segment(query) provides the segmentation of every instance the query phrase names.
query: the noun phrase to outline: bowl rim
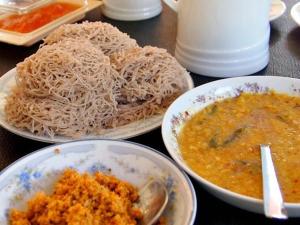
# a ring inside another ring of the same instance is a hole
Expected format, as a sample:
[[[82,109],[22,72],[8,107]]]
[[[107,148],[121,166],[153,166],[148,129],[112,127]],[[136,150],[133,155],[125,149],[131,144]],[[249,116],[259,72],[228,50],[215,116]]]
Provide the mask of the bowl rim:
[[[165,146],[168,152],[178,165],[192,177],[203,185],[203,184],[211,189],[229,197],[258,204],[263,204],[263,200],[235,192],[217,185],[199,175],[190,168],[184,161],[179,159],[175,151],[173,151],[173,147],[169,145],[167,140],[169,136],[166,131],[170,120],[167,120],[167,117],[171,117],[168,115],[171,114],[171,109],[183,99],[190,95],[190,93],[200,89],[209,87],[210,86],[214,86],[214,84],[219,84],[227,81],[244,80],[246,81],[256,79],[256,83],[260,83],[264,81],[262,79],[273,81],[276,80],[288,80],[300,82],[300,79],[296,78],[280,76],[260,75],[254,76],[241,76],[222,79],[217,80],[200,85],[184,93],[175,100],[168,108],[164,115],[162,124],[161,129],[162,138]],[[284,205],[289,208],[300,208],[300,203],[288,202],[284,202]]]
[[[183,169],[169,157],[168,156],[153,148],[142,144],[130,141],[119,139],[99,138],[95,138],[97,139],[91,139],[77,140],[61,143],[55,143],[33,151],[21,157],[10,164],[4,168],[0,171],[0,178],[4,175],[11,170],[13,171],[14,167],[20,162],[27,158],[36,154],[40,154],[45,153],[51,149],[60,148],[61,151],[61,146],[70,145],[78,143],[91,142],[102,142],[104,141],[109,142],[113,142],[126,143],[133,146],[137,146],[145,149],[143,150],[148,154],[149,152],[164,158],[180,172],[185,180],[189,188],[191,195],[192,204],[192,208],[191,213],[189,217],[188,224],[191,225],[195,222],[195,220],[197,212],[197,203],[198,205],[195,189],[190,179]]]

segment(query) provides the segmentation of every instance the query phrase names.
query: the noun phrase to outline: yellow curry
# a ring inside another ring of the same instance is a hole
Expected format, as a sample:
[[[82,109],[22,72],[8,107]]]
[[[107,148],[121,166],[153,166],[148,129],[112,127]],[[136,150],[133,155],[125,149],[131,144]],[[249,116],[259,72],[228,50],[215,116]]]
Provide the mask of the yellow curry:
[[[259,144],[271,144],[272,156],[275,165],[281,188],[283,192],[285,201],[290,202],[300,202],[300,97],[295,97],[271,92],[264,94],[248,94],[244,93],[237,97],[217,102],[209,106],[197,113],[185,124],[180,133],[178,139],[180,148],[184,159],[189,166],[197,173],[206,179],[222,187],[238,193],[258,198],[262,198],[262,181],[261,166]]]

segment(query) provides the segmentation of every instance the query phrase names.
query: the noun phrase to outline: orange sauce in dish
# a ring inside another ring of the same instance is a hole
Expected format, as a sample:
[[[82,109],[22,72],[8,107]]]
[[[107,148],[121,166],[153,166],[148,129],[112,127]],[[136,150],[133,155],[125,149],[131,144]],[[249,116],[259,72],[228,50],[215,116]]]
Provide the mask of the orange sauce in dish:
[[[0,29],[22,33],[28,33],[33,31],[71,12],[81,7],[82,6],[68,3],[57,2],[39,8],[32,11],[28,13],[19,15],[20,14],[14,14],[1,19],[0,20]]]

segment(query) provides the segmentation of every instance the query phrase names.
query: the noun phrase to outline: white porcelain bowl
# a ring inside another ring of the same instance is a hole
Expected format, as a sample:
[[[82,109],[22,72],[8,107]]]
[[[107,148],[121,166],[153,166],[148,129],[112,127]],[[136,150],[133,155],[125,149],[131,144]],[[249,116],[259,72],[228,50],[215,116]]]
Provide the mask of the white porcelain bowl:
[[[160,0],[108,0],[104,0],[103,3],[104,3],[102,7],[101,8],[104,15],[112,19],[124,21],[136,21],[148,19],[156,16],[160,14],[162,10],[162,5]]]
[[[277,19],[282,16],[285,12],[286,10],[286,6],[285,2],[278,0],[272,0],[270,12],[269,16],[269,20],[272,21],[276,20]]]
[[[218,186],[208,181],[197,174],[186,164],[181,155],[180,149],[179,149],[176,137],[186,120],[190,118],[194,114],[215,101],[230,97],[236,96],[243,92],[261,93],[272,89],[278,92],[288,93],[287,94],[300,96],[300,80],[286,77],[258,76],[251,76],[247,77],[239,77],[220,80],[197,87],[187,92],[174,101],[165,114],[162,125],[162,134],[163,140],[168,151],[172,157],[182,168],[205,188],[214,195],[224,201],[237,207],[250,211],[258,213],[263,213],[263,200],[257,199],[239,194],[233,192]],[[300,217],[300,203],[295,204],[287,203],[285,205],[288,211],[288,215],[291,217]]]
[[[291,16],[296,23],[300,26],[300,2],[297,3],[292,7],[291,12]]]
[[[164,213],[169,225],[192,225],[195,219],[197,208],[197,203],[194,189],[188,177],[168,158],[162,154],[148,147],[124,141],[110,140],[87,140],[83,141],[78,141],[57,145],[53,145],[32,153],[17,161],[0,173],[0,225],[8,225],[7,214],[10,208],[24,209],[27,200],[33,196],[38,191],[51,192],[51,188],[63,170],[70,167],[74,168],[81,172],[88,172],[92,173],[98,171],[115,175],[119,179],[128,181],[139,188],[143,186],[148,180],[154,177],[158,177],[165,181],[166,186],[169,193],[169,201],[166,209]]]

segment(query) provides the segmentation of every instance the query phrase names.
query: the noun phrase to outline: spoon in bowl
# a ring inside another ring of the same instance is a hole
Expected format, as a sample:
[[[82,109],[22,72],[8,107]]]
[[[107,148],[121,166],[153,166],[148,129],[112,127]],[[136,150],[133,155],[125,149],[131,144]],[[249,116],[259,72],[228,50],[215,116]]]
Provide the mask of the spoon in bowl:
[[[151,225],[158,221],[158,220],[163,212],[168,202],[168,192],[166,188],[164,183],[161,180],[157,179],[152,179],[144,186],[142,188],[139,192],[139,201],[136,205],[136,207],[140,209],[143,215],[143,217],[139,224],[140,225]]]
[[[261,144],[260,146],[261,154],[262,167],[263,185],[263,191],[264,209],[265,215],[270,218],[286,219],[288,218],[286,208],[285,210],[283,199],[278,182],[275,171],[271,155],[271,151],[270,146],[265,144]]]

